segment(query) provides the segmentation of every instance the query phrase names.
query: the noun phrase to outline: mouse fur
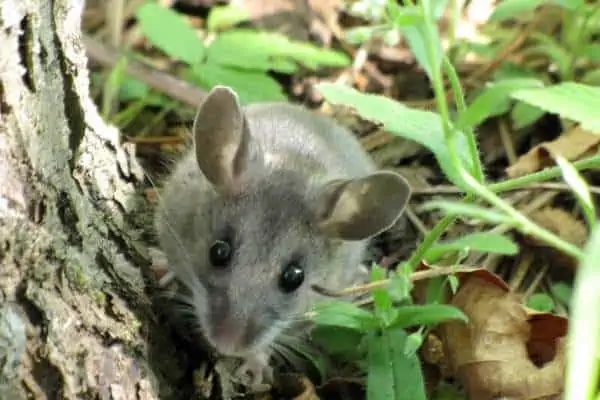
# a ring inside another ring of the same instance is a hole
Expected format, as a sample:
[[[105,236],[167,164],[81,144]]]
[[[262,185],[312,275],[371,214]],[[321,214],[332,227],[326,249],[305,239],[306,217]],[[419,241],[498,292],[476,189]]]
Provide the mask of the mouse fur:
[[[403,177],[391,171],[379,171],[353,135],[331,119],[297,105],[285,103],[260,103],[242,107],[237,94],[231,88],[216,85],[200,106],[193,127],[194,146],[175,167],[163,185],[156,213],[155,224],[160,246],[176,279],[185,287],[187,305],[205,339],[219,354],[244,358],[243,372],[250,372],[258,381],[270,379],[268,360],[272,345],[283,331],[301,318],[319,296],[310,289],[311,283],[338,290],[356,282],[369,239],[393,225],[402,214],[410,195],[410,189]],[[225,242],[231,252],[226,265],[214,266],[213,251]]]

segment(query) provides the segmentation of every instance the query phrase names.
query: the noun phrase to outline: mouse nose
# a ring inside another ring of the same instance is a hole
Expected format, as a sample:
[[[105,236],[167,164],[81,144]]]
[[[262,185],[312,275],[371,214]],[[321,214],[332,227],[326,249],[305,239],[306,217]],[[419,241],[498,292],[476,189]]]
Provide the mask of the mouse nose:
[[[226,355],[234,355],[243,350],[243,343],[244,333],[243,324],[230,316],[222,316],[217,321],[213,321],[213,326],[211,340],[218,351]]]
[[[218,351],[226,355],[239,355],[247,351],[256,341],[260,333],[259,323],[256,318],[250,318],[247,320],[242,320],[229,316],[221,318],[218,322],[213,325],[212,342]]]

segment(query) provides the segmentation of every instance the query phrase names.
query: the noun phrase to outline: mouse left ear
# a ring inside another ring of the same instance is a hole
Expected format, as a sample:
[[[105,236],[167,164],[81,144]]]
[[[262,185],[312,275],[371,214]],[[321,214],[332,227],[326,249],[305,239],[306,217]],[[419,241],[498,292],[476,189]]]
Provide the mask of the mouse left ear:
[[[199,109],[194,122],[193,131],[197,164],[205,176],[220,192],[234,192],[242,176],[248,168],[251,161],[260,157],[260,151],[252,139],[247,122],[237,94],[234,90],[226,86],[217,85],[210,91]]]
[[[318,225],[321,231],[329,237],[347,240],[363,240],[374,236],[390,228],[402,214],[410,197],[411,191],[409,184],[401,175],[390,171],[380,171],[362,178],[343,180],[335,180],[326,184],[318,195],[317,199],[318,215]]]

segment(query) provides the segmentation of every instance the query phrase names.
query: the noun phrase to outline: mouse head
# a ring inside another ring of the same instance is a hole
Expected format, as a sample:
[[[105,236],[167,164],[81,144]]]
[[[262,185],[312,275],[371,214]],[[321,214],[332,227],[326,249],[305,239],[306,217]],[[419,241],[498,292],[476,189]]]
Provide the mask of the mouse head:
[[[205,299],[196,302],[198,318],[207,339],[222,354],[239,355],[258,347],[268,345],[286,324],[306,310],[311,283],[316,283],[329,268],[354,268],[360,261],[361,252],[353,251],[367,239],[390,227],[402,213],[410,194],[409,186],[401,176],[392,172],[376,172],[361,178],[332,180],[315,186],[301,171],[287,170],[269,171],[265,164],[262,151],[251,131],[236,93],[226,87],[218,86],[211,91],[199,110],[193,127],[197,165],[214,190],[211,198],[205,202],[195,217],[193,231],[195,271]]]

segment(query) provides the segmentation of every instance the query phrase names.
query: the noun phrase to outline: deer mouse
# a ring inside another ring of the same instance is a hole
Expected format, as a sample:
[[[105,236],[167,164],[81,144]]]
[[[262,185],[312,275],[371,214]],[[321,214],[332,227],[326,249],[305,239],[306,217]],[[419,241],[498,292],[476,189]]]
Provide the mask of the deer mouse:
[[[204,339],[221,355],[238,357],[244,360],[238,373],[251,374],[253,384],[272,380],[272,368],[268,365],[273,346],[284,329],[291,328],[319,297],[311,288],[312,284],[341,289],[352,283],[360,268],[369,239],[392,226],[403,213],[411,192],[408,182],[396,172],[379,171],[353,135],[329,118],[297,105],[286,103],[260,103],[242,107],[237,94],[227,86],[216,86],[209,93],[199,108],[193,126],[194,147],[176,165],[164,184],[156,212],[155,225],[161,249],[175,278],[185,289],[185,302]]]

